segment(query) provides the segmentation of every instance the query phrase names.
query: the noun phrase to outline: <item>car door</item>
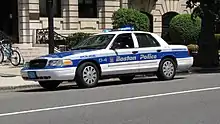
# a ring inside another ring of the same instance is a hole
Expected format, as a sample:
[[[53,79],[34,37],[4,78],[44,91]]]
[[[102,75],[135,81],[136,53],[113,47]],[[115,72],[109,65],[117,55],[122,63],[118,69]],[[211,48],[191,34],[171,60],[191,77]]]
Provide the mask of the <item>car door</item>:
[[[162,53],[162,49],[159,43],[151,34],[145,33],[134,33],[135,37],[136,37],[135,40],[137,40],[139,49],[138,47],[139,54],[138,52],[139,66],[139,72],[150,72],[157,71],[159,63],[161,58],[160,58]]]
[[[110,62],[108,65],[108,74],[114,74],[112,75],[123,74],[134,73],[138,72],[138,70],[137,68],[139,67],[138,63],[138,52],[137,43],[134,43],[133,37],[132,33],[122,33],[124,34],[119,34],[115,39],[112,44],[110,48],[110,54],[113,56],[110,56]]]

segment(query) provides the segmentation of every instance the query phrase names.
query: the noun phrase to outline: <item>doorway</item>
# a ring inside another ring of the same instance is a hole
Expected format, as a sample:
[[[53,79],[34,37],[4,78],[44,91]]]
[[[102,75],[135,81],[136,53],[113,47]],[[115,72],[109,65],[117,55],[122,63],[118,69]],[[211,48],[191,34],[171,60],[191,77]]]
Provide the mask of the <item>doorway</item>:
[[[2,0],[0,6],[0,14],[1,18],[0,21],[0,31],[3,32],[1,35],[7,35],[6,37],[8,36],[12,38],[14,42],[16,42],[17,43],[19,38],[18,35],[18,5],[17,1],[19,0]]]
[[[176,12],[171,12],[173,11],[169,12],[168,12],[162,15],[162,37],[166,42],[171,43],[172,42],[170,37],[169,30],[169,26],[172,19],[173,18],[177,15],[179,14]]]

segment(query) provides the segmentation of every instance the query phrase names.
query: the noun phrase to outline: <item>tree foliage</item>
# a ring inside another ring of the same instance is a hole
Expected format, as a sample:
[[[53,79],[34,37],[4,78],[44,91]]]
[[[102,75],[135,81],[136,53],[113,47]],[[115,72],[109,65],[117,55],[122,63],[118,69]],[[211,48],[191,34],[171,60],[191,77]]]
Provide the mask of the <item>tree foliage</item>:
[[[111,24],[113,24],[113,28],[118,28],[122,27],[126,25],[130,25],[134,26],[135,30],[148,31],[149,31],[149,25],[150,27],[149,19],[146,15],[142,13],[137,10],[133,9],[122,8],[113,13],[112,19],[113,23]]]
[[[187,0],[186,5],[187,3],[187,8],[191,8],[189,9],[196,8],[193,10],[192,17],[194,19],[198,16],[200,16],[202,20],[201,23],[201,32],[199,36],[199,40],[198,45],[199,47],[198,54],[194,60],[195,60],[195,65],[201,67],[215,67],[219,65],[218,48],[218,43],[216,39],[214,33],[214,29],[217,21],[218,22],[219,22],[220,8],[220,0]]]
[[[203,14],[204,10],[202,9],[208,9],[208,10],[210,13],[211,14],[215,16],[215,22],[219,22],[220,20],[220,0],[187,0],[186,4],[188,5],[185,7],[192,9],[193,9],[192,16],[193,19],[197,17],[198,16],[202,17],[204,16],[204,12]]]
[[[181,14],[176,16],[171,20],[169,28],[169,33],[172,40],[172,43],[179,44],[186,44],[184,45],[192,44],[196,44],[197,39],[198,41],[200,30],[201,32],[201,19],[198,17],[194,20],[191,19],[191,14]]]

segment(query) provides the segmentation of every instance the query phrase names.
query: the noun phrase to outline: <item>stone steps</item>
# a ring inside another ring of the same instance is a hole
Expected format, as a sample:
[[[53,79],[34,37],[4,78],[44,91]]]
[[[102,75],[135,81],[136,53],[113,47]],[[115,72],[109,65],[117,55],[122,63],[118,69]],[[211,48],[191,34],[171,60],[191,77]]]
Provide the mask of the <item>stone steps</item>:
[[[17,47],[20,49],[16,49],[21,53],[21,55],[23,58],[25,62],[30,61],[30,60],[40,56],[48,54],[48,48],[46,47],[32,47],[32,45],[28,44],[14,44],[13,47]]]

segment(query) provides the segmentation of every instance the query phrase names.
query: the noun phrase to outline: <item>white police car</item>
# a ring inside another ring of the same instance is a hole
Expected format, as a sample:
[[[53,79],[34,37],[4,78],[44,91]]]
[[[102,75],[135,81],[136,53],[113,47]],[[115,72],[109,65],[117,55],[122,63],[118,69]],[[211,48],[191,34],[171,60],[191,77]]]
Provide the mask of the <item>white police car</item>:
[[[144,74],[149,73],[156,74],[157,77],[162,80],[169,80],[174,78],[177,69],[182,70],[186,70],[193,65],[193,57],[190,56],[187,47],[182,45],[169,45],[159,36],[153,33],[138,31],[111,31],[108,32],[96,34],[81,42],[76,46],[74,47],[72,51],[56,53],[40,57],[30,61],[21,71],[22,79],[27,80],[38,81],[41,86],[46,89],[55,89],[61,82],[66,81],[75,80],[78,86],[86,88],[93,87],[97,85],[99,79],[117,77],[122,81],[130,81],[138,74]]]

